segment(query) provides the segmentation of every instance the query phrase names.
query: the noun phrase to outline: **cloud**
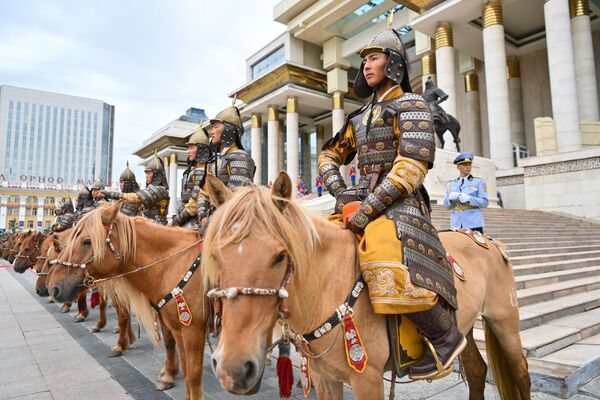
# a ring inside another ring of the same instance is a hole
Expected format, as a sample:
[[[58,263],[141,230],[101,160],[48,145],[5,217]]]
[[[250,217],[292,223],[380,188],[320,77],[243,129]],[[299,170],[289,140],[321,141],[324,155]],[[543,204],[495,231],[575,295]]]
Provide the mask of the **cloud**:
[[[139,160],[130,154],[156,130],[181,114],[191,106],[204,108],[209,116],[230,104],[227,95],[245,82],[245,60],[285,30],[284,26],[272,21],[272,8],[275,3],[258,0],[236,1],[116,1],[90,2],[26,0],[0,3],[0,83],[100,99],[115,106],[115,132],[113,166],[113,178],[117,178],[128,159],[133,166]],[[141,169],[136,168],[136,174],[141,181]]]

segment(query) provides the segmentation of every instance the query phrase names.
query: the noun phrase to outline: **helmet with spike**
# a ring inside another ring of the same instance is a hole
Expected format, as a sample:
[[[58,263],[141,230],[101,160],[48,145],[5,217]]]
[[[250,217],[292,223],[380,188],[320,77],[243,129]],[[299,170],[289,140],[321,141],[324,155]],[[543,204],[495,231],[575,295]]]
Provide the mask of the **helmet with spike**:
[[[129,167],[128,160],[126,163],[126,167],[123,171],[120,176],[120,180],[123,184],[122,191],[125,193],[130,193],[139,190],[139,186],[136,180],[135,174],[133,172]]]
[[[198,163],[204,163],[208,162],[211,156],[210,146],[209,142],[209,135],[207,131],[203,126],[203,122],[204,121],[200,120],[200,125],[198,129],[194,131],[188,140],[186,144],[188,145],[196,145],[197,149],[196,156],[194,160],[188,161],[195,164]]]
[[[221,111],[209,122],[213,125],[217,123],[224,123],[224,129],[221,135],[221,143],[224,147],[228,147],[234,144],[238,144],[238,147],[243,148],[241,142],[241,136],[243,135],[244,131],[243,125],[239,109],[235,105],[237,99],[237,95],[235,95],[232,101],[232,105]]]
[[[165,168],[163,162],[157,154],[156,149],[152,158],[145,166],[144,172],[152,172],[153,174],[152,179],[150,183],[157,185],[162,186],[168,187]]]

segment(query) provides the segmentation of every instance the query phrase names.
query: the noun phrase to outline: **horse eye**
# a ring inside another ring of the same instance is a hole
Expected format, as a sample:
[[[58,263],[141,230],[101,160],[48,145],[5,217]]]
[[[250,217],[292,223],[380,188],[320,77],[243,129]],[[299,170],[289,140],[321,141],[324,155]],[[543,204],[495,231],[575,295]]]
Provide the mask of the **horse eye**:
[[[91,239],[84,239],[83,241],[83,245],[86,246],[91,246]]]
[[[282,252],[278,254],[273,263],[273,267],[278,266],[276,265],[280,263],[284,260],[285,256],[285,252]]]

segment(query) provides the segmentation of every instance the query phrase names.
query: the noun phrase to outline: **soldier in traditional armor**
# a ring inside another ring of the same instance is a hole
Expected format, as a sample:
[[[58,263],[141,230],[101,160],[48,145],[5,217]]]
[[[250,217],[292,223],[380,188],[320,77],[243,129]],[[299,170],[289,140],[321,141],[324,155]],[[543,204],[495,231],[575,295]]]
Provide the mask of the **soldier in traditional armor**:
[[[242,145],[241,140],[244,130],[239,110],[233,105],[218,113],[215,118],[209,121],[212,125],[211,142],[211,146],[216,154],[213,158],[215,165],[216,176],[227,186],[231,189],[235,189],[236,187],[252,185],[256,168],[254,161],[251,157],[244,149]],[[203,221],[209,214],[211,207],[206,191],[204,190],[198,195],[198,207],[197,220],[200,226],[204,225]]]
[[[142,212],[143,216],[163,225],[167,225],[167,216],[169,201],[169,193],[165,169],[162,161],[155,153],[152,159],[147,165],[145,169],[146,177],[146,187],[131,193],[111,192],[103,191],[102,195],[109,199],[118,200],[122,200],[133,205],[142,206]]]
[[[70,228],[73,226],[75,218],[75,210],[72,203],[71,199],[66,199],[60,206],[56,208],[55,213],[56,217],[56,221],[52,227],[52,231],[56,232],[60,232]]]
[[[96,179],[96,180],[91,188],[91,192],[93,199],[93,207],[96,208],[100,206],[101,205],[106,203],[106,201],[102,195],[101,192],[105,189],[105,185],[103,181],[100,179]]]
[[[92,197],[92,193],[90,189],[86,185],[82,185],[82,187],[78,195],[76,207],[75,218],[74,224],[76,224],[85,214],[94,209],[94,198]]]
[[[184,226],[187,224],[195,225],[196,222],[194,218],[199,212],[206,213],[205,207],[199,210],[199,201],[206,202],[206,196],[200,196],[207,171],[207,167],[211,157],[208,132],[202,126],[202,120],[201,125],[190,137],[187,143],[187,157],[188,165],[183,174],[181,197],[182,204],[177,213],[173,218],[172,225],[177,226]]]
[[[371,303],[376,313],[387,314],[402,314],[414,323],[432,346],[425,350],[424,356],[409,367],[411,379],[432,379],[443,376],[451,370],[454,360],[466,346],[466,340],[456,327],[446,306],[456,309],[456,291],[451,268],[447,260],[445,251],[430,220],[428,196],[422,185],[434,162],[435,146],[432,115],[424,99],[419,95],[411,93],[405,51],[398,34],[392,28],[389,20],[387,29],[376,35],[360,54],[363,60],[354,84],[356,94],[363,98],[372,97],[369,103],[349,115],[343,128],[324,145],[318,161],[318,170],[328,190],[336,199],[335,212],[341,213],[346,203],[361,202],[357,210],[347,218],[347,227],[362,237],[359,247],[361,270],[368,287]],[[347,188],[339,169],[341,165],[349,165],[357,152],[361,178],[356,186]],[[437,357],[443,367],[436,368]],[[341,220],[341,214],[331,218]]]
[[[139,184],[137,183],[135,175],[131,169],[130,170],[127,161],[125,170],[121,174],[119,180],[119,187],[122,193],[134,193],[140,190]],[[129,202],[123,202],[120,211],[127,216],[134,217],[139,215],[141,210],[141,205]],[[104,197],[109,198],[114,198],[118,197],[118,193],[112,193],[104,189],[100,191]]]

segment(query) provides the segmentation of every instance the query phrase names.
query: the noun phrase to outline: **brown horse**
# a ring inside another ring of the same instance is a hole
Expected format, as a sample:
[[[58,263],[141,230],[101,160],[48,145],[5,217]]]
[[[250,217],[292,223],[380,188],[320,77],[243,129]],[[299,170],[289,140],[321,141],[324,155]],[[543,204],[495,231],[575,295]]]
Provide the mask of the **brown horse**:
[[[75,228],[64,251],[60,254],[61,263],[56,265],[49,281],[49,292],[57,299],[68,299],[73,297],[85,276],[106,280],[101,283],[116,299],[127,298],[136,311],[137,317],[151,337],[155,337],[154,314],[151,304],[156,305],[179,284],[199,255],[199,242],[196,231],[158,225],[144,218],[130,218],[119,213],[120,202],[104,206],[85,215]],[[176,301],[171,299],[160,310],[160,319],[173,336],[163,329],[166,348],[177,345],[186,382],[186,399],[202,399],[202,362],[208,311],[201,278],[197,272],[190,277],[184,289],[185,297],[192,318],[188,327],[181,322]],[[176,352],[167,350],[167,364],[161,374],[161,381],[173,380],[177,371]],[[77,268],[68,267],[69,263],[77,264]],[[109,233],[111,246],[106,241]]]
[[[41,255],[41,250],[40,246],[46,235],[41,232],[34,232],[23,238],[19,252],[15,257],[13,264],[14,271],[21,274],[34,265],[37,261],[37,257]]]
[[[278,318],[278,297],[285,298],[288,292],[289,319],[285,320],[291,331],[300,334],[311,332],[325,322],[348,297],[359,273],[355,238],[351,232],[320,217],[307,214],[300,205],[291,200],[291,183],[287,174],[281,172],[271,191],[262,187],[244,188],[232,193],[219,180],[206,177],[211,200],[219,206],[209,225],[204,245],[203,270],[208,284],[219,284],[229,296],[222,298],[222,332],[212,362],[222,386],[230,392],[245,394],[259,385],[264,367],[267,340]],[[458,327],[469,340],[462,357],[470,392],[470,399],[483,399],[487,368],[473,341],[472,329],[480,313],[485,321],[486,350],[494,378],[502,399],[530,399],[530,381],[519,335],[519,318],[512,267],[503,257],[499,249],[493,245],[487,251],[461,232],[439,233],[445,249],[454,256],[464,271],[466,281],[456,280],[459,308],[457,312]],[[311,366],[318,375],[314,381],[318,399],[342,399],[342,383],[350,383],[356,399],[381,399],[385,396],[382,375],[390,366],[385,316],[372,313],[367,293],[363,290],[353,308],[354,318],[368,354],[368,363],[363,373],[357,373],[348,366],[342,337],[333,331],[309,343],[310,355],[325,353],[311,361]],[[238,288],[282,288],[288,291],[272,290],[273,296],[246,295]],[[285,282],[292,273],[288,286]]]
[[[13,236],[9,241],[9,246],[5,250],[2,257],[9,261],[12,264],[20,250],[20,248],[24,240],[34,232],[32,231],[28,231],[24,232],[20,232]]]

